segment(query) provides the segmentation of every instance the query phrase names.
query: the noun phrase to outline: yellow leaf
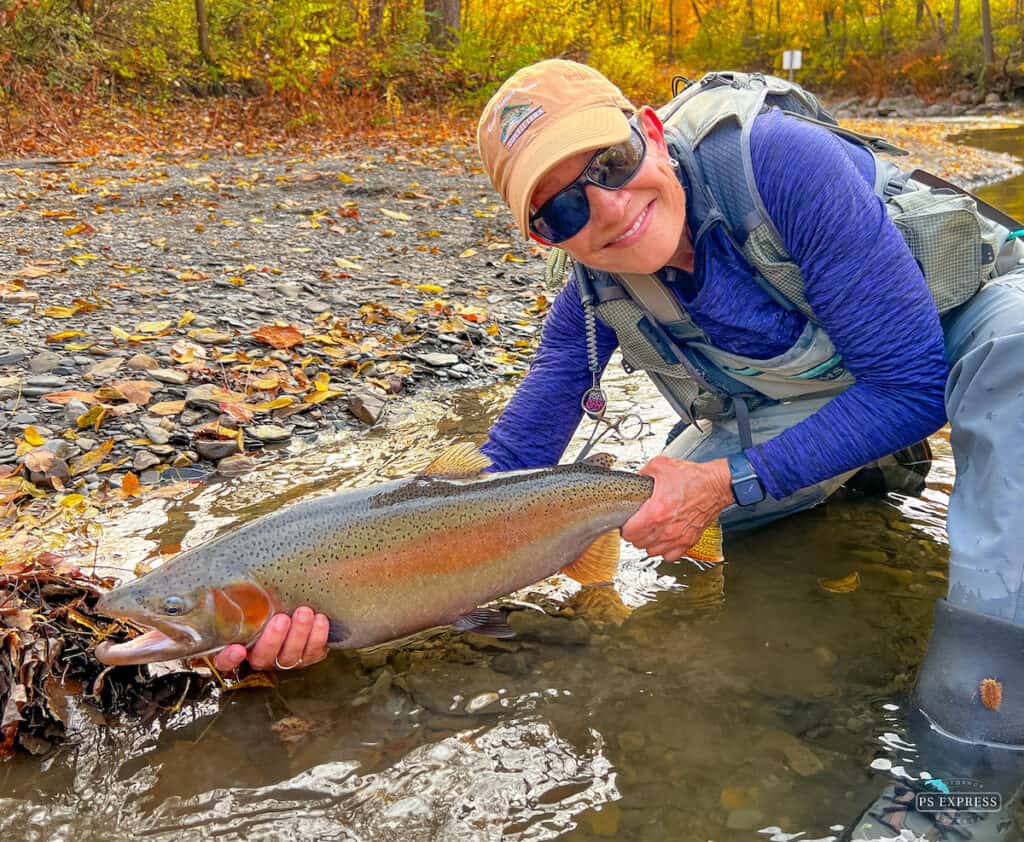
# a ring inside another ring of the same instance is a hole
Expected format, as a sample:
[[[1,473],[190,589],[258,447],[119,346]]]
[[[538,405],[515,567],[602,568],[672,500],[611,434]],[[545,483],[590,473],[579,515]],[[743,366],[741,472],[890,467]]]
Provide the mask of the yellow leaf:
[[[190,310],[186,310],[179,318],[177,323],[177,327],[182,328],[187,326],[196,318],[196,314]]]
[[[295,398],[290,396],[281,396],[271,401],[252,405],[248,405],[251,410],[262,412],[282,408],[290,405],[295,402]]]
[[[858,589],[860,584],[860,579],[859,572],[855,571],[846,576],[838,579],[829,579],[819,578],[817,583],[825,590],[832,593],[846,593],[854,591]]]
[[[468,258],[473,256],[477,254],[477,250],[472,248],[468,248],[461,252],[459,256],[461,258]]]
[[[158,333],[170,327],[172,323],[171,319],[164,321],[152,321],[140,323],[136,328],[136,331],[140,333]]]
[[[52,318],[69,318],[73,316],[79,311],[79,307],[50,306],[43,311],[43,315]]]
[[[348,174],[344,172],[337,173],[337,178],[340,182],[345,183],[351,183],[355,181],[353,177]]]
[[[99,255],[88,253],[82,253],[84,254],[77,255],[70,258],[72,262],[81,267],[87,266],[90,261],[99,259]]]
[[[81,493],[74,493],[65,496],[60,501],[60,505],[66,508],[71,508],[77,506],[85,501],[86,498]]]
[[[317,392],[322,392],[328,391],[330,377],[327,372],[320,372],[315,379],[314,384]]]
[[[112,449],[115,440],[111,438],[74,460],[69,467],[70,476],[76,476],[98,466]]]
[[[46,438],[39,434],[37,430],[32,426],[27,426],[24,431],[24,440],[34,447],[37,447],[45,443]]]
[[[82,331],[74,330],[66,330],[54,334],[48,335],[45,341],[48,342],[60,342],[69,339],[83,336],[85,335]]]
[[[402,221],[410,221],[412,217],[402,212],[394,211],[382,207],[381,212],[390,218]]]
[[[307,405],[318,404],[328,399],[340,396],[343,392],[335,391],[316,391],[316,392],[309,394],[304,401]]]
[[[487,334],[491,336],[495,336],[499,334],[500,330],[496,323],[491,323],[486,329]]]
[[[510,252],[503,254],[502,261],[504,262],[525,263],[525,259],[517,256]]]
[[[158,402],[147,408],[148,413],[162,416],[175,415],[183,411],[186,403],[184,399],[179,400]]]
[[[335,264],[340,268],[349,269],[361,269],[361,266],[347,259],[336,257],[334,260]]]
[[[77,417],[76,422],[78,428],[81,429],[91,426],[97,431],[107,412],[106,408],[98,404],[93,406],[85,413]]]
[[[84,343],[67,343],[63,346],[66,351],[81,351],[92,347],[94,343],[90,342]]]
[[[416,284],[416,289],[422,293],[435,295],[444,291],[444,287],[434,284]]]
[[[113,336],[117,339],[124,341],[130,339],[130,334],[122,329],[116,326],[111,326],[110,329]]]
[[[233,276],[228,278],[228,282],[234,285],[239,287],[244,286],[245,282],[243,278],[239,276]]]

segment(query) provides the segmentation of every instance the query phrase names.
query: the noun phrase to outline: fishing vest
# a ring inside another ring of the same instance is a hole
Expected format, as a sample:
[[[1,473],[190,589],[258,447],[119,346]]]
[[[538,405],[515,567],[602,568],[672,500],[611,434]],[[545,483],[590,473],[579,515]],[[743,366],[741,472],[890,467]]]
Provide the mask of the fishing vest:
[[[951,184],[918,169],[907,175],[877,153],[908,154],[883,139],[842,128],[809,91],[772,75],[714,72],[691,84],[659,110],[670,152],[686,175],[696,229],[693,233],[694,246],[712,227],[720,225],[754,271],[756,281],[782,307],[799,310],[809,321],[792,348],[770,360],[750,358],[716,349],[680,305],[677,298],[655,275],[615,275],[577,264],[574,271],[584,309],[589,308],[616,333],[626,368],[646,372],[678,414],[688,421],[719,418],[736,410],[743,427],[748,404],[840,393],[854,381],[804,296],[804,280],[765,208],[754,179],[749,137],[756,117],[772,108],[819,126],[871,152],[875,165],[874,189],[921,268],[940,315],[968,301],[986,281],[998,273],[997,263],[1011,230],[1022,225]],[[554,248],[548,262],[548,281],[564,278],[566,254]]]

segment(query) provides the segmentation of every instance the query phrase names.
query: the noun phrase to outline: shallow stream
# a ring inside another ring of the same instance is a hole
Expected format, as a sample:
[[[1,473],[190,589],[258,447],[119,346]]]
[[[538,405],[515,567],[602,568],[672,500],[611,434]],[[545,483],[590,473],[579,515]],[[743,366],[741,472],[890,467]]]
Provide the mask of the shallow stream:
[[[92,727],[85,706],[76,707],[77,739],[43,760],[22,757],[0,766],[0,837],[12,840],[244,839],[431,840],[651,840],[832,839],[871,802],[888,780],[874,766],[911,763],[913,750],[898,740],[907,693],[925,648],[934,600],[945,594],[947,553],[942,525],[954,473],[946,437],[933,437],[936,460],[923,498],[882,500],[848,496],[763,530],[729,536],[724,564],[705,573],[685,564],[652,565],[626,544],[617,587],[632,613],[624,619],[559,578],[537,586],[523,599],[571,608],[549,617],[538,612],[528,632],[509,642],[431,633],[404,645],[361,653],[337,652],[312,669],[282,675],[279,688],[242,690],[181,710],[150,726]],[[128,570],[181,544],[187,547],[289,501],[407,474],[451,442],[481,439],[511,391],[502,387],[454,392],[407,404],[381,430],[293,447],[285,458],[258,473],[197,488],[183,500],[146,500],[106,527],[99,562]],[[652,388],[614,366],[606,378],[613,418],[632,412],[649,422],[634,439],[601,443],[635,468],[659,451],[673,418]],[[820,581],[841,579],[856,571],[861,583],[852,592],[832,593]],[[991,198],[1013,213],[1013,195]],[[570,455],[581,447],[589,426],[577,437]]]

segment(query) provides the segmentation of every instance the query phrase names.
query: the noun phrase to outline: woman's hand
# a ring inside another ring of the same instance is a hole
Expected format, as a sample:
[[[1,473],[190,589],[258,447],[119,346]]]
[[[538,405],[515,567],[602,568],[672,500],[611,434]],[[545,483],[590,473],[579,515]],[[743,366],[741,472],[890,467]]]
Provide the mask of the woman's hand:
[[[679,560],[697,542],[705,529],[717,520],[721,512],[734,502],[727,459],[719,459],[704,463],[683,461],[664,456],[657,456],[640,469],[639,474],[653,477],[655,481],[654,493],[626,523],[622,530],[623,538],[651,555],[659,555],[668,560]]]
[[[298,607],[291,617],[284,613],[273,616],[258,639],[249,651],[240,644],[233,644],[220,651],[213,659],[214,668],[222,672],[231,672],[248,659],[252,667],[257,670],[283,669],[310,666],[326,657],[329,631],[329,620],[324,614],[315,614],[309,607]]]

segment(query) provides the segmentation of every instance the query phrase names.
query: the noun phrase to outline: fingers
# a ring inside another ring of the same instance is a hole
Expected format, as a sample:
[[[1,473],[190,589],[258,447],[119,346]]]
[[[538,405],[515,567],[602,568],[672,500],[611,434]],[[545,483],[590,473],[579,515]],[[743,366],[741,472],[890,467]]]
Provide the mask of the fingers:
[[[302,659],[303,665],[309,665],[318,662],[327,656],[327,639],[329,635],[330,625],[328,618],[322,614],[317,614],[314,620],[313,627],[303,651]]]
[[[268,670],[274,668],[276,659],[280,652],[291,626],[291,619],[285,614],[278,614],[273,617],[249,654],[249,660],[252,667],[257,670]]]
[[[247,656],[246,648],[240,644],[234,644],[227,647],[216,654],[213,660],[214,667],[221,673],[231,672],[238,668],[245,660]]]
[[[309,607],[300,607],[292,614],[291,625],[284,642],[276,656],[277,665],[288,668],[298,665],[302,661],[304,651],[314,625],[314,613]]]

